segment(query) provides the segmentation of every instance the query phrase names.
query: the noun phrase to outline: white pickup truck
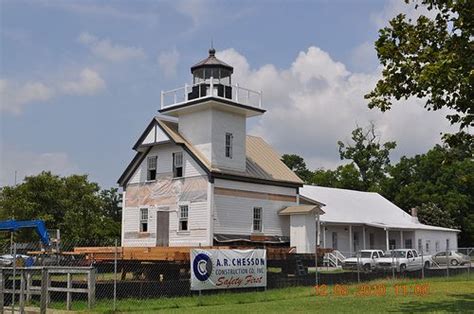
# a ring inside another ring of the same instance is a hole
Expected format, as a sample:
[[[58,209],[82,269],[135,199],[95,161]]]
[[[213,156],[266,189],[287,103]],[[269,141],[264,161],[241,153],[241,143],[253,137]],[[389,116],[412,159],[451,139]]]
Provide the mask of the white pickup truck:
[[[431,264],[431,256],[421,256],[416,250],[412,249],[395,249],[397,250],[390,251],[390,255],[383,258],[378,259],[376,263],[376,270],[390,270],[394,269],[398,272],[413,271],[421,270],[423,267],[428,268]]]
[[[376,265],[376,261],[384,256],[384,252],[380,250],[362,250],[357,253],[358,257],[354,257],[345,259],[342,264],[342,268],[346,270],[358,270],[358,262],[359,264],[359,269],[368,272],[366,271],[374,270]]]

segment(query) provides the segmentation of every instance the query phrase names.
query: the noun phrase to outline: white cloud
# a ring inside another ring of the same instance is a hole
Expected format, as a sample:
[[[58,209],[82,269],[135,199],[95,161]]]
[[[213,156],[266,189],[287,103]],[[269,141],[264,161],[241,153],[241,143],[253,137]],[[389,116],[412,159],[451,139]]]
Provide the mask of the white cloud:
[[[397,0],[391,0],[386,3],[383,10],[371,15],[371,19],[374,24],[377,28],[381,28],[387,26],[389,21],[396,16],[401,13],[405,14],[408,19],[416,20],[419,16],[424,15],[430,18],[434,18],[436,16],[437,12],[434,10],[429,11],[426,7],[418,2],[411,2],[407,4],[405,1]],[[418,8],[414,8],[416,4],[419,4]]]
[[[13,80],[5,79],[0,79],[0,111],[16,114],[22,113],[26,105],[31,104],[45,102],[62,95],[94,95],[106,88],[106,83],[99,73],[89,68],[84,68],[79,74],[79,79],[67,81],[58,80],[46,82],[29,82],[21,83]]]
[[[255,134],[260,135],[270,142],[282,153],[295,153],[304,156],[312,168],[331,167],[340,163],[336,144],[338,140],[349,140],[351,131],[358,125],[363,127],[373,120],[383,135],[382,141],[397,140],[398,147],[393,157],[424,152],[440,140],[439,133],[447,131],[450,127],[448,122],[444,117],[446,112],[429,112],[424,109],[422,100],[413,99],[394,105],[393,110],[383,113],[375,109],[369,110],[364,95],[373,87],[380,76],[380,69],[369,73],[350,73],[344,64],[333,60],[329,54],[317,47],[311,47],[300,53],[288,69],[277,69],[273,64],[265,65],[257,69],[251,69],[245,57],[233,49],[216,53],[220,59],[234,66],[235,71],[233,81],[255,90],[262,90],[264,96],[263,106],[268,110],[261,119],[256,120],[250,131]]]
[[[353,49],[351,53],[351,68],[355,71],[371,71],[375,70],[379,63],[378,62],[377,56],[374,44],[373,42],[364,42]]]
[[[43,171],[50,171],[56,174],[65,175],[69,175],[78,172],[79,168],[66,153],[62,152],[40,153],[21,151],[11,147],[2,147],[2,151],[0,163],[1,168],[0,175],[0,186],[9,185],[14,184],[15,176],[15,171],[17,171],[17,183],[21,182],[25,176],[35,175]]]
[[[24,106],[29,103],[46,101],[50,99],[54,96],[54,92],[52,88],[40,82],[27,82],[23,84],[19,84],[5,79],[0,79],[0,100],[1,106],[0,110],[16,114],[18,114],[22,112]]]
[[[65,94],[80,95],[93,95],[100,91],[104,89],[106,85],[105,82],[97,72],[88,68],[86,68],[81,71],[80,75],[79,80],[66,82],[62,84],[62,90]]]
[[[109,39],[100,39],[93,35],[86,32],[84,32],[79,35],[78,40],[81,43],[89,47],[92,53],[97,56],[107,60],[116,62],[125,61],[133,59],[140,59],[145,58],[145,54],[142,48],[129,46],[125,46],[112,43]]]
[[[158,61],[160,68],[163,72],[166,77],[175,77],[177,73],[177,66],[179,61],[180,55],[178,51],[177,51],[175,47],[174,49],[169,51],[165,51],[159,54],[158,59]]]

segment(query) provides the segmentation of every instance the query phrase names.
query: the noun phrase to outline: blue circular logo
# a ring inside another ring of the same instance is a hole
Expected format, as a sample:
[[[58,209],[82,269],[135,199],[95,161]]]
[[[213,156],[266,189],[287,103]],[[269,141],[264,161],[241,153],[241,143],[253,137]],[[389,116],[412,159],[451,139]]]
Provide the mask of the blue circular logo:
[[[206,281],[210,276],[212,272],[212,263],[209,256],[203,253],[199,253],[194,259],[193,264],[193,271],[196,278],[201,281]]]

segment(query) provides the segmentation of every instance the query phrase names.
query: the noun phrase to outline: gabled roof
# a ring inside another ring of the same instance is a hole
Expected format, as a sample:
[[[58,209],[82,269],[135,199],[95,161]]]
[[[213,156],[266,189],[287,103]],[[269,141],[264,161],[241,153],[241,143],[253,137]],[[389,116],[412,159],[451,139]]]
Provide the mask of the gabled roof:
[[[141,142],[155,125],[159,127],[170,138],[172,142],[183,147],[188,154],[211,176],[217,178],[222,178],[246,181],[260,183],[267,183],[277,185],[299,187],[303,185],[303,181],[281,161],[280,155],[273,150],[271,146],[259,137],[247,135],[246,140],[246,171],[237,171],[220,168],[212,167],[208,159],[178,132],[178,122],[156,116],[147,127],[133,148],[138,151]],[[148,152],[138,152],[117,182],[122,186],[126,184]]]
[[[452,231],[459,232],[459,230],[427,225],[420,223],[413,217],[379,194],[371,192],[364,192],[344,189],[332,188],[308,185],[304,185],[300,190],[300,194],[304,197],[322,202],[327,205],[324,208],[325,214],[321,216],[321,222],[348,224],[361,224],[380,228],[436,230],[441,231]]]

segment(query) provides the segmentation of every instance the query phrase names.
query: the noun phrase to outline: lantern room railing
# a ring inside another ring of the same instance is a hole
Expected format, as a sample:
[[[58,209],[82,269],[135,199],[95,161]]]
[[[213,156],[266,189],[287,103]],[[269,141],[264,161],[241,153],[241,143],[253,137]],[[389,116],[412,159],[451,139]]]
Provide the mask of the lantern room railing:
[[[241,87],[237,84],[230,84],[214,83],[212,78],[207,82],[202,82],[195,84],[185,84],[185,86],[171,90],[161,92],[161,109],[169,108],[175,106],[183,104],[191,100],[200,99],[211,97],[220,98],[234,101],[234,102],[245,105],[258,108],[262,108],[262,91],[256,91]]]

